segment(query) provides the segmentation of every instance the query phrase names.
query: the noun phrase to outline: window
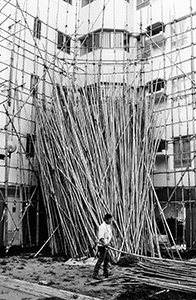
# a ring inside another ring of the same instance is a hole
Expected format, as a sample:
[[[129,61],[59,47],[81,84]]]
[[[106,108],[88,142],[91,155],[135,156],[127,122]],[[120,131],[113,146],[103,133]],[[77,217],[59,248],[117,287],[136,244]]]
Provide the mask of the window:
[[[83,55],[99,48],[111,48],[111,32],[109,31],[102,32],[98,31],[100,32],[95,32],[88,35],[81,39],[81,55]]]
[[[35,152],[34,146],[35,140],[35,136],[30,134],[27,134],[26,139],[26,156],[33,157]]]
[[[190,137],[186,136],[182,136],[184,137],[180,137],[174,138],[174,143],[173,141],[174,147],[174,168],[177,168],[186,167],[190,164],[191,160],[190,145]]]
[[[97,49],[101,48],[106,49],[110,49],[113,47],[117,49],[123,49],[128,52],[130,51],[130,35],[128,32],[126,33],[118,31],[116,32],[115,32],[107,30],[103,31],[98,31],[91,33],[84,37],[80,39],[81,45],[81,55],[83,55]]]
[[[148,42],[151,43],[152,47],[155,48],[164,46],[165,42],[165,35],[164,30],[165,32],[165,27],[164,23],[160,22],[157,22],[153,24],[148,26],[146,29],[146,34]]]
[[[129,33],[125,33],[118,31],[114,33],[114,38],[113,42],[114,48],[119,49],[123,49],[128,52],[129,52],[130,48],[130,35]]]
[[[187,19],[179,21],[175,21],[171,26],[171,46],[172,48],[177,47],[181,48],[183,45],[187,43],[188,39],[188,33],[189,27],[187,21]]]
[[[95,42],[93,46],[93,38],[92,34],[89,35],[85,37],[86,38],[81,39],[81,55],[83,55],[92,51],[93,51],[94,48],[95,50]]]
[[[159,91],[163,89],[164,89],[165,85],[165,80],[161,79],[162,78],[158,78],[155,80],[151,81],[147,83],[148,91],[150,93],[154,93]]]
[[[146,34],[147,32],[147,36],[153,36],[158,34],[164,31],[164,23],[160,22],[156,22],[158,23],[155,23],[151,25],[150,24],[147,28]]]
[[[95,0],[82,0],[82,7],[87,5],[94,1]]]
[[[37,16],[34,20],[34,24],[33,35],[34,37],[40,39],[41,37],[41,19],[40,21],[38,17]]]
[[[71,42],[71,38],[67,35],[59,31],[58,32],[57,47],[58,49],[63,51],[69,54],[70,54]]]
[[[137,9],[139,9],[144,7],[150,4],[150,0],[137,0]]]
[[[31,91],[33,96],[37,97],[38,92],[38,88],[39,76],[35,75],[36,74],[31,74],[30,85],[30,91]]]
[[[62,1],[67,2],[71,5],[72,5],[72,0],[64,0]]]
[[[109,31],[107,32],[106,30],[104,33],[103,31],[100,35],[100,43],[102,46],[102,48],[111,48],[111,32]]]
[[[193,99],[192,98],[191,92],[192,84],[190,80],[187,76],[182,75],[171,79],[170,84],[170,94],[172,98],[172,100],[177,101],[177,100],[182,102],[180,103],[185,103],[185,105],[192,102]]]
[[[158,146],[157,152],[162,152],[162,150],[166,150],[167,148],[167,141],[166,141],[162,139],[161,139]]]
[[[178,76],[180,77],[173,78],[171,81],[171,93],[174,99],[176,96],[181,95],[185,96],[187,91],[189,91],[191,87],[191,83],[190,80],[187,80],[188,78],[184,76]]]
[[[114,35],[114,41],[113,39],[114,48],[118,49],[122,49],[123,45],[122,37],[122,33],[120,32],[115,32]]]
[[[147,41],[146,40],[144,35],[140,36],[137,40],[137,59],[147,59],[150,55],[151,57],[151,52],[150,43]]]
[[[123,47],[125,51],[129,52],[130,50],[130,37],[128,33],[124,33],[123,36]]]
[[[167,96],[165,92],[166,82],[165,80],[161,78],[158,78],[152,81],[149,81],[146,85],[147,90],[147,94],[146,94],[149,98],[150,99],[154,101],[154,104],[160,104],[167,101]]]

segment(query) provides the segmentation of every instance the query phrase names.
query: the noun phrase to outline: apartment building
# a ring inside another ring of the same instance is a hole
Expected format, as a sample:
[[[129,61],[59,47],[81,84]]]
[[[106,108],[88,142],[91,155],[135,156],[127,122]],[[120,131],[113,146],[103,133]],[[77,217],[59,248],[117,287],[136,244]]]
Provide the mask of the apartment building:
[[[73,83],[80,87],[98,85],[104,88],[109,85],[127,86],[132,89],[143,88],[146,101],[153,101],[157,122],[157,135],[160,140],[153,177],[157,195],[167,218],[183,223],[183,232],[180,237],[182,243],[186,242],[188,247],[194,246],[196,235],[196,224],[194,220],[196,195],[195,158],[195,33],[196,4],[192,1],[186,0],[182,4],[175,0],[47,0],[43,1],[13,0],[0,0],[1,41],[0,46],[1,61],[0,70],[0,185],[1,213],[5,221],[1,223],[1,238],[6,246],[36,243],[40,240],[39,196],[38,189],[37,164],[34,151],[36,105],[45,106],[52,101],[52,94],[58,93],[60,85],[67,89]],[[28,212],[32,215],[30,224],[28,220]],[[175,237],[177,242],[178,233],[176,228]]]
[[[1,122],[0,156],[1,213],[3,217],[1,224],[1,239],[8,248],[12,245],[37,244],[43,231],[40,219],[38,216],[41,208],[37,200],[39,198],[37,168],[35,158],[34,144],[35,138],[35,101],[40,101],[41,105],[50,102],[53,88],[51,82],[55,82],[57,86],[63,79],[66,83],[65,69],[69,70],[72,62],[72,51],[73,35],[75,28],[75,8],[72,4],[72,1],[45,1],[45,3],[26,1],[1,1],[0,17],[1,23],[1,79],[0,124]],[[65,60],[67,64],[67,68],[63,67]],[[31,215],[30,222],[28,214]]]
[[[195,242],[195,223],[194,219],[195,209],[195,122],[195,34],[195,3],[192,1],[183,1],[183,4],[176,1],[138,1],[136,14],[138,22],[137,30],[145,33],[145,41],[143,41],[143,57],[148,62],[144,64],[144,74],[142,79],[147,92],[147,97],[155,102],[155,109],[157,116],[159,134],[161,135],[161,140],[158,151],[156,161],[156,167],[154,171],[153,178],[158,197],[162,205],[167,218],[180,221],[184,224],[183,240],[185,240],[188,247],[193,246]],[[179,237],[176,229],[176,238]]]

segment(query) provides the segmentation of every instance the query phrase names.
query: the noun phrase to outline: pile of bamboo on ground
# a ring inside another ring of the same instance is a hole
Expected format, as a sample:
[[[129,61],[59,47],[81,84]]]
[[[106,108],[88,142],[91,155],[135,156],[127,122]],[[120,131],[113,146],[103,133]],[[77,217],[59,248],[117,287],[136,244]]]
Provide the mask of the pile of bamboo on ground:
[[[104,213],[109,212],[114,216],[114,237],[113,246],[123,251],[145,255],[149,252],[153,256],[160,255],[158,236],[155,214],[155,205],[152,195],[153,189],[150,177],[154,164],[158,142],[155,135],[155,124],[152,105],[143,96],[143,90],[140,94],[137,89],[130,89],[126,86],[120,86],[111,85],[104,87],[96,86],[86,89],[78,89],[74,87],[66,91],[61,85],[54,84],[54,95],[50,109],[44,109],[41,103],[37,103],[37,134],[36,149],[40,172],[39,173],[41,186],[47,215],[48,231],[51,237],[50,244],[53,253],[64,253],[73,257],[84,255],[92,248],[96,239],[97,227],[103,219]]]
[[[187,292],[196,292],[196,261],[171,260],[169,259],[160,259],[146,258],[140,261],[135,269],[128,272],[125,275],[126,278],[130,278],[131,281],[135,281],[149,285],[171,290]]]

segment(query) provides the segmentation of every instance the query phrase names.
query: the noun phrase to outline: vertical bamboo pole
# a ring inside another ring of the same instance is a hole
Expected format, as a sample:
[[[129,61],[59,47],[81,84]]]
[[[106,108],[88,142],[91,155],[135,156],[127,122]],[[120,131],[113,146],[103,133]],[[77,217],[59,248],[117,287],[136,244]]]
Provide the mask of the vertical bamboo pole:
[[[9,173],[8,168],[9,168],[8,163],[9,158],[8,157],[8,152],[6,147],[5,156],[5,188],[4,205],[4,211],[5,209],[4,218],[4,241],[6,249],[8,246],[8,187],[9,189],[8,180],[9,178],[8,171]],[[8,141],[8,135],[7,128],[5,128],[5,145],[7,145]]]
[[[75,5],[75,23],[74,40],[73,58],[73,63],[72,61],[73,67],[73,84],[72,82],[73,87],[77,89],[77,73],[78,63],[79,45],[78,35],[79,21],[79,5],[78,0],[76,0]]]
[[[192,0],[190,0],[189,4],[190,6],[190,25],[191,51],[191,77],[192,83],[191,81],[192,96],[192,100],[193,106],[192,104],[193,110],[192,126],[193,142],[193,154],[196,149],[195,129],[195,121],[196,123],[195,116],[194,112],[195,110],[195,92],[196,94],[195,85],[195,71],[194,73],[195,67],[194,69],[195,61],[195,52],[194,47],[195,49],[194,42],[194,30],[193,15],[193,11]],[[193,226],[192,221],[193,216],[192,215],[192,205],[190,202],[189,206],[190,212],[190,223],[191,221],[190,228],[192,229]],[[196,172],[194,172],[194,178],[195,186],[194,190],[196,195]],[[194,170],[196,167],[196,160],[193,161],[194,166]],[[190,245],[193,245],[193,243],[192,239],[191,237],[190,243]],[[191,231],[190,236],[192,237],[192,233]]]
[[[7,148],[9,137],[8,131],[8,127],[6,126],[5,131],[6,129],[5,144],[6,151],[5,160],[5,219],[4,217],[5,223],[5,232],[4,230],[5,236],[5,243],[6,249],[8,246],[8,242],[9,244],[8,237],[8,207],[9,187],[9,156]],[[13,98],[12,98],[13,78],[14,59],[15,43],[15,34],[14,34],[12,40],[12,48],[10,52],[11,53],[10,58],[10,67],[9,78],[7,104],[7,110],[11,103]],[[17,8],[15,8],[14,15],[15,24],[14,25],[14,32],[16,31],[17,10]],[[8,115],[6,119],[8,120]]]
[[[105,12],[106,4],[106,0],[103,0],[102,15],[102,20],[100,36],[100,43],[101,45],[99,58],[98,65],[98,90],[102,91],[101,90],[101,79],[103,75],[102,76],[102,72],[104,71],[102,58],[103,54],[103,33],[105,18]],[[103,69],[103,71],[101,70]]]

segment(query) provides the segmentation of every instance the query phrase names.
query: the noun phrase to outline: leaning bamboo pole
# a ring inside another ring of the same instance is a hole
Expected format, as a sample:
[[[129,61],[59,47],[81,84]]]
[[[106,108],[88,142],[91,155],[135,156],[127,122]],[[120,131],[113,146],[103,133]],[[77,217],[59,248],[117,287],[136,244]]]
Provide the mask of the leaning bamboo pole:
[[[50,231],[52,232],[59,226],[57,230],[50,240],[53,253],[63,252],[67,255],[76,256],[84,255],[93,245],[96,239],[96,229],[106,212],[110,212],[114,217],[114,239],[113,243],[116,248],[141,255],[149,253],[153,256],[160,256],[157,229],[154,210],[154,204],[150,193],[152,189],[149,176],[152,172],[158,142],[154,143],[155,138],[154,131],[155,122],[152,107],[146,104],[143,95],[136,96],[135,92],[122,94],[121,86],[107,85],[105,93],[98,93],[96,87],[88,90],[84,88],[78,89],[67,89],[67,93],[60,87],[61,95],[56,91],[51,107],[44,111],[38,102],[36,106],[37,114],[37,134],[36,150],[40,171],[40,179]]]

